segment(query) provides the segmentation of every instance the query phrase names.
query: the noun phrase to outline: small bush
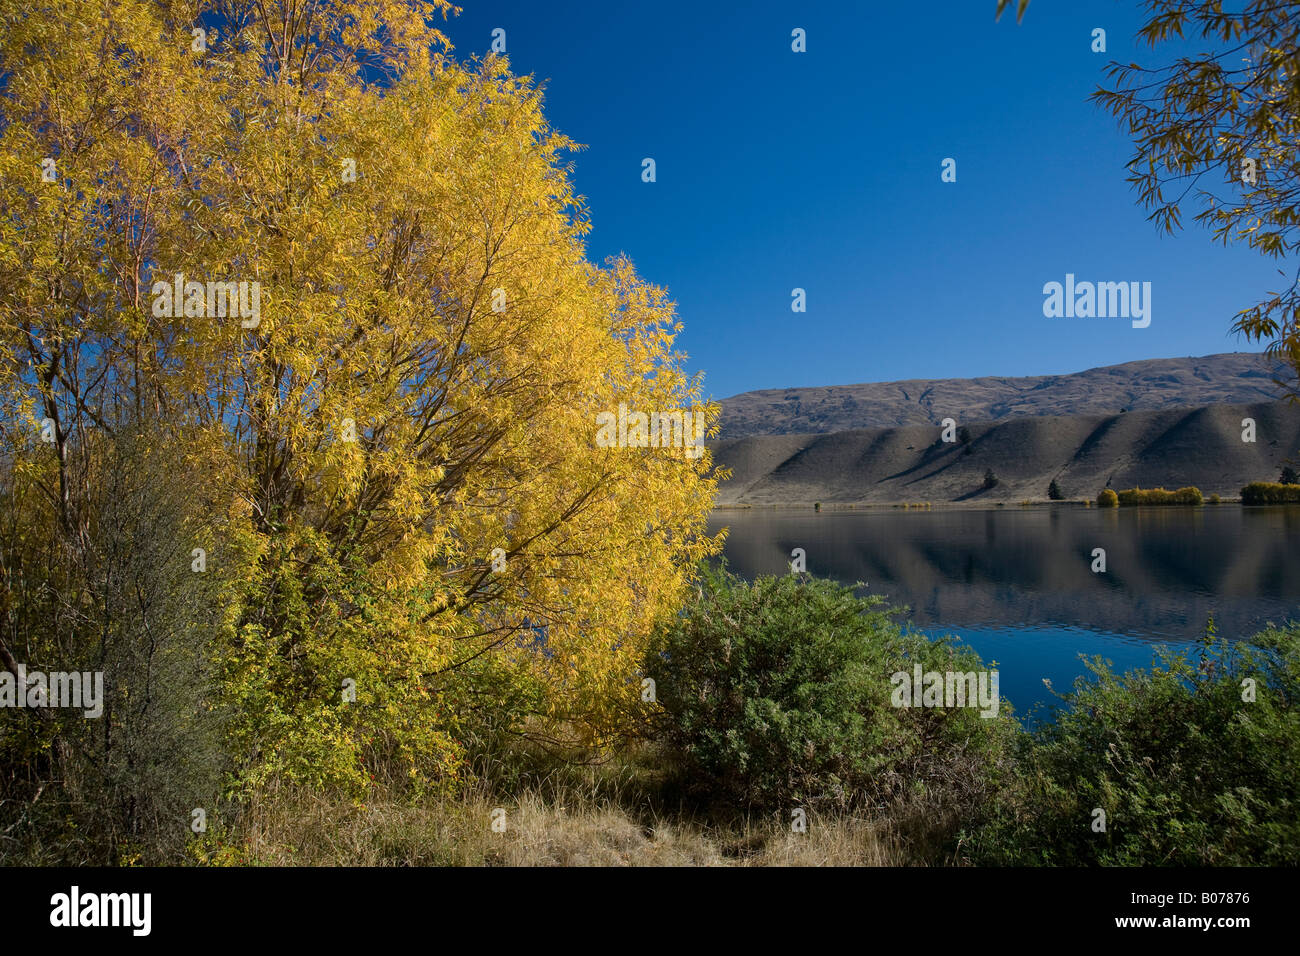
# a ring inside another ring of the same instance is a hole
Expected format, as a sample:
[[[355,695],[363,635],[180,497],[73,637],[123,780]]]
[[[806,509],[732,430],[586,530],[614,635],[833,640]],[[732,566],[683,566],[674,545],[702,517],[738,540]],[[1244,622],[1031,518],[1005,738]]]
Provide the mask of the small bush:
[[[1213,505],[1217,505],[1221,503],[1222,500],[1219,494],[1215,493],[1210,496],[1209,503]]]
[[[987,469],[984,476],[982,486],[984,490],[990,490],[994,488],[999,484],[999,480],[991,469]]]
[[[1286,466],[1281,471],[1279,483],[1286,485],[1295,485],[1300,483],[1300,476],[1292,466]]]
[[[1264,482],[1254,482],[1244,487],[1241,492],[1242,503],[1246,505],[1281,504],[1300,503],[1300,485]]]
[[[1050,483],[1047,493],[1049,500],[1056,501],[1064,500],[1065,496],[1061,490],[1057,481],[1054,478]]]
[[[1134,488],[1120,491],[1118,495],[1119,504],[1124,506],[1145,505],[1181,505],[1202,506],[1204,501],[1201,491],[1197,487],[1187,486],[1172,492],[1163,488],[1149,489]]]
[[[1300,627],[1285,631],[1270,630],[1245,642],[1221,642],[1209,636],[1200,655],[1162,651],[1160,666],[1116,676],[1100,658],[1085,662],[1095,679],[1079,678],[1053,723],[1045,723],[1026,741],[1022,755],[1024,790],[999,807],[995,821],[970,840],[971,857],[983,863],[1213,866],[1292,865],[1300,858]],[[1105,832],[1093,831],[1096,809],[1105,810]],[[1247,678],[1255,681],[1253,694],[1242,687]]]
[[[1118,497],[1114,490],[1107,488],[1102,491],[1098,496],[1097,503],[1099,507],[1116,507],[1120,504]]]
[[[894,707],[891,675],[900,671],[980,671],[981,663],[972,651],[900,629],[879,597],[857,598],[852,589],[829,580],[792,575],[761,578],[749,584],[723,570],[707,572],[695,600],[660,634],[646,663],[645,674],[655,680],[660,711],[653,717],[655,735],[668,746],[697,795],[715,803],[762,808],[824,805],[849,806],[919,791],[956,800],[978,811],[1004,766],[1015,726],[1004,700],[996,717],[984,718],[975,707]]]

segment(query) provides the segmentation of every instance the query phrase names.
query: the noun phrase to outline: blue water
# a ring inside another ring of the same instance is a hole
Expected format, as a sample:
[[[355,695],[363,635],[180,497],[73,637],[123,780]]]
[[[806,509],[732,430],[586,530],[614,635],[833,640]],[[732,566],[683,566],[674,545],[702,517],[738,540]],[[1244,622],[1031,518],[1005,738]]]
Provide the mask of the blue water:
[[[1078,658],[1076,649],[1085,649],[1088,655],[1101,655],[1118,672],[1151,667],[1156,661],[1153,644],[1120,634],[1060,626],[982,627],[928,627],[913,628],[932,637],[952,635],[978,652],[986,666],[999,671],[1000,697],[1012,705],[1018,718],[1047,717],[1049,708],[1059,702],[1050,691],[1061,694],[1069,691],[1078,677],[1086,673]],[[1185,642],[1169,642],[1169,646],[1185,646]],[[1044,679],[1051,681],[1051,690],[1043,683]]]
[[[1230,640],[1250,636],[1269,624],[1300,618],[1300,507],[1248,508],[1233,505],[1201,508],[1082,509],[1077,507],[972,509],[823,511],[723,510],[711,516],[710,531],[729,529],[724,554],[731,569],[744,577],[788,573],[791,549],[805,550],[808,572],[850,584],[864,582],[863,593],[883,595],[892,606],[906,606],[912,627],[932,636],[951,634],[977,651],[988,666],[996,660],[1002,696],[1024,717],[1036,706],[1058,703],[1043,681],[1048,678],[1057,694],[1070,690],[1076,678],[1087,674],[1079,655],[1101,655],[1119,672],[1152,666],[1161,644],[1193,654],[1211,616],[1220,636]],[[1106,549],[1107,571],[1092,572],[1093,549]]]

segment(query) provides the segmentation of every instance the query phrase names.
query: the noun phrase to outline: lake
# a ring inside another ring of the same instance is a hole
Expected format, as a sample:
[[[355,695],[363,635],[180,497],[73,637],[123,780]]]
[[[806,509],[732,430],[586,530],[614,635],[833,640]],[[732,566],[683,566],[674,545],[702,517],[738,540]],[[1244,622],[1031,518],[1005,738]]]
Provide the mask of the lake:
[[[1121,670],[1150,666],[1158,644],[1179,645],[1199,639],[1211,614],[1222,637],[1250,636],[1268,623],[1300,618],[1300,506],[1252,507],[1221,505],[1198,508],[1166,507],[1103,509],[1073,506],[911,510],[881,508],[857,510],[717,510],[710,517],[710,532],[729,527],[724,555],[733,571],[744,577],[788,573],[792,549],[804,548],[809,573],[847,583],[866,582],[864,592],[884,596],[892,605],[907,605],[912,625],[928,634],[954,634],[999,669],[1001,693],[1023,717],[1033,705],[1053,700],[1042,679],[1064,692],[1085,671],[1077,655],[1101,655]],[[1093,573],[1093,549],[1105,549],[1106,572]]]

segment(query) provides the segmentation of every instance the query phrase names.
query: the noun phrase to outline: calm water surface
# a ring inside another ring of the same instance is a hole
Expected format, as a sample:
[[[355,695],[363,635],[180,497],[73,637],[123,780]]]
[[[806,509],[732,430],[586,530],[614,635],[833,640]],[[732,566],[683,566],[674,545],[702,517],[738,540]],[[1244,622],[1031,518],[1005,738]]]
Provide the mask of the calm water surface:
[[[1035,704],[1052,700],[1042,679],[1063,691],[1084,671],[1078,655],[1101,655],[1122,670],[1151,665],[1156,644],[1179,645],[1198,639],[1212,614],[1222,637],[1249,635],[1267,625],[1300,617],[1300,506],[1249,508],[1227,505],[1198,508],[1083,509],[1079,507],[833,511],[720,510],[711,515],[710,531],[729,528],[725,556],[732,570],[745,577],[788,572],[791,550],[804,548],[809,572],[848,583],[865,582],[867,591],[909,608],[913,626],[929,634],[955,634],[999,668],[1001,692],[1022,716]],[[1105,548],[1107,571],[1092,573],[1093,548]]]

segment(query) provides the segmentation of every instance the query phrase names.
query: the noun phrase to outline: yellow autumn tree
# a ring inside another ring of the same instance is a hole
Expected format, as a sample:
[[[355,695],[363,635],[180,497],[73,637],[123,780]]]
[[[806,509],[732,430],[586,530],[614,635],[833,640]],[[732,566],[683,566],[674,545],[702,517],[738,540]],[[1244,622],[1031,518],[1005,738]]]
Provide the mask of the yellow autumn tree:
[[[423,784],[456,779],[466,731],[485,720],[554,741],[597,746],[622,732],[642,701],[638,667],[650,629],[678,607],[696,561],[718,549],[704,528],[715,485],[708,451],[679,447],[601,447],[596,421],[603,412],[701,410],[711,437],[717,412],[682,368],[671,301],[622,259],[595,266],[585,258],[586,209],[570,183],[572,142],[546,124],[540,91],[499,58],[458,63],[434,23],[455,11],[445,2],[126,2],[6,4],[0,48],[9,76],[0,105],[0,301],[5,467],[42,491],[24,504],[52,514],[74,544],[95,517],[80,504],[103,475],[93,448],[130,429],[176,458],[178,476],[202,468],[206,495],[223,501],[192,534],[210,566],[234,578],[214,648],[239,787],[273,779],[364,786],[372,776]]]

